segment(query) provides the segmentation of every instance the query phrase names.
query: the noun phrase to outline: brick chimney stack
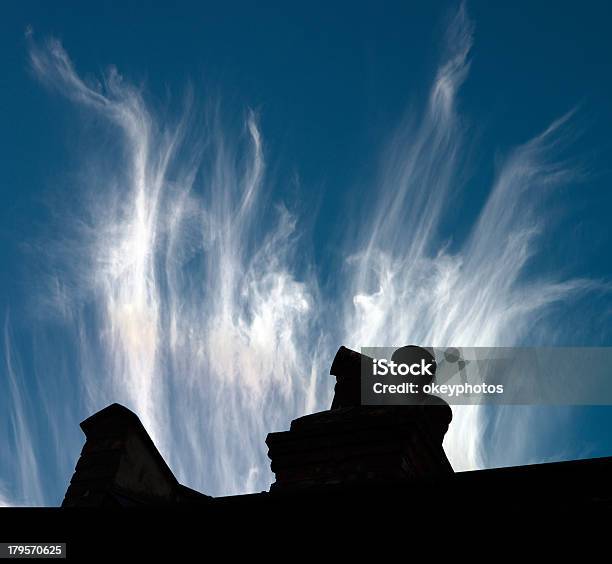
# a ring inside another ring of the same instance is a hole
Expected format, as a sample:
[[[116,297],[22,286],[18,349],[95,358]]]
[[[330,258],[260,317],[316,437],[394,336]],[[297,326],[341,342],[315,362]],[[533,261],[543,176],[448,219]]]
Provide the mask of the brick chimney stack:
[[[452,474],[453,470],[442,447],[442,441],[452,418],[451,406],[439,398],[430,395],[432,402],[416,405],[370,406],[361,404],[361,364],[371,359],[344,347],[339,348],[329,373],[336,377],[335,393],[330,410],[304,416],[292,421],[289,431],[270,433],[266,438],[272,470],[277,478],[270,492],[301,490],[314,487],[371,483],[406,482],[415,479],[440,477]]]

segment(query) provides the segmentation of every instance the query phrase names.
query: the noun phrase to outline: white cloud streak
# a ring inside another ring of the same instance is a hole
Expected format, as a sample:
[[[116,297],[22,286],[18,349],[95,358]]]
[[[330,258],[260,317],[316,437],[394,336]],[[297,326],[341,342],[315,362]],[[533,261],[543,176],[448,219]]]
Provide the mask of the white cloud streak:
[[[374,211],[362,230],[355,252],[349,261],[349,285],[352,302],[344,305],[345,340],[352,345],[391,346],[412,343],[433,346],[513,346],[528,338],[531,325],[545,313],[547,307],[590,285],[584,281],[557,282],[548,280],[525,282],[523,275],[529,260],[537,250],[537,238],[545,226],[536,206],[538,200],[544,201],[551,188],[571,179],[572,172],[554,160],[568,117],[557,121],[542,134],[514,151],[501,163],[487,199],[465,243],[452,253],[439,237],[447,201],[455,201],[460,186],[462,150],[465,144],[465,132],[456,110],[456,94],[467,75],[472,37],[472,26],[462,5],[450,25],[447,34],[447,57],[440,65],[422,121],[400,128],[389,148],[382,170]],[[484,425],[479,407],[454,407],[454,420],[445,440],[446,452],[457,471],[482,467],[481,436]]]
[[[260,133],[253,113],[246,120],[246,139],[234,147],[215,123],[202,132],[196,148],[186,146],[187,116],[178,124],[162,126],[153,119],[140,92],[111,70],[100,87],[87,84],[78,76],[61,44],[53,40],[43,47],[31,46],[31,62],[38,77],[72,99],[92,109],[118,127],[123,136],[124,153],[111,180],[101,184],[104,191],[89,214],[91,223],[79,226],[82,246],[64,267],[79,280],[84,303],[70,303],[71,312],[93,303],[94,329],[81,331],[81,375],[92,412],[112,401],[122,401],[136,412],[180,478],[211,493],[238,493],[270,483],[263,443],[267,432],[288,425],[288,414],[299,415],[313,407],[313,380],[308,351],[315,287],[300,280],[292,269],[295,253],[295,218],[280,205],[270,228],[261,227],[266,199],[262,184],[265,166]],[[83,328],[89,323],[82,316],[78,321]],[[60,310],[67,311],[63,298]]]
[[[45,500],[35,446],[37,442],[32,429],[32,421],[28,419],[32,414],[24,384],[25,380],[21,364],[14,348],[9,316],[7,313],[3,325],[3,352],[5,371],[7,378],[6,384],[11,408],[8,414],[8,425],[5,431],[9,433],[8,441],[13,447],[8,463],[12,468],[11,491],[5,494],[0,489],[0,506],[20,506],[43,505]]]

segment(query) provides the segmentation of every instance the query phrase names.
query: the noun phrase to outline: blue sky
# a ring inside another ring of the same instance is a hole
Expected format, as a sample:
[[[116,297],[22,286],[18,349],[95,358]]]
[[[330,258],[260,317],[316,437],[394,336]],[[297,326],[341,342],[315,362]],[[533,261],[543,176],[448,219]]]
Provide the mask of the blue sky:
[[[265,433],[286,428],[293,417],[327,406],[332,390],[327,371],[336,346],[388,346],[413,342],[437,345],[610,345],[610,169],[612,109],[612,44],[608,3],[516,2],[511,5],[473,1],[461,8],[456,2],[310,3],[305,7],[276,3],[15,2],[5,6],[1,26],[0,118],[2,123],[0,200],[0,313],[4,322],[0,390],[0,501],[11,504],[58,504],[83,441],[77,422],[114,400],[138,412],[181,481],[214,495],[265,489],[270,480],[264,444]],[[457,469],[611,454],[609,408],[541,408],[458,413],[446,446]]]

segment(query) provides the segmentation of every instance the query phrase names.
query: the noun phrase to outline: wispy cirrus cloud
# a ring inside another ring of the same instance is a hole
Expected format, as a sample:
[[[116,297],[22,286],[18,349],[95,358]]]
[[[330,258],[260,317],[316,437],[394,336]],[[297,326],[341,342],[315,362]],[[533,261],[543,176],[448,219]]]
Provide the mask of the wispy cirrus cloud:
[[[36,452],[37,440],[32,428],[36,410],[32,409],[25,385],[25,375],[18,355],[15,349],[12,335],[9,315],[6,314],[3,325],[3,355],[4,372],[6,376],[5,387],[7,393],[8,405],[6,425],[3,430],[6,434],[4,444],[9,446],[8,455],[3,462],[10,470],[10,490],[4,492],[0,488],[0,506],[31,505],[44,505],[45,497],[41,480],[39,462],[39,453]]]
[[[352,301],[344,304],[344,338],[356,347],[369,342],[373,347],[418,343],[436,346],[509,346],[524,343],[534,322],[553,304],[594,286],[587,280],[558,281],[548,278],[529,282],[524,275],[528,263],[538,252],[539,235],[547,228],[545,215],[539,207],[553,194],[553,189],[574,179],[577,173],[557,158],[568,136],[570,115],[559,119],[540,135],[515,149],[501,162],[487,198],[465,241],[453,253],[440,235],[449,203],[455,201],[464,187],[462,169],[469,130],[457,111],[457,94],[468,73],[474,28],[462,4],[447,28],[445,58],[441,61],[422,118],[413,118],[399,128],[386,151],[371,213],[363,224],[348,263],[347,283]],[[454,420],[444,445],[455,469],[469,469],[483,466],[483,455],[480,449],[485,422],[481,408],[455,407]],[[505,421],[511,426],[514,418],[506,412]]]
[[[94,153],[82,154],[85,164],[79,205],[65,216],[54,243],[44,248],[50,266],[43,295],[74,348],[69,371],[79,394],[79,409],[86,415],[116,400],[137,412],[181,481],[214,495],[267,489],[272,478],[263,442],[268,432],[286,428],[293,417],[329,406],[332,382],[325,373],[339,343],[354,347],[414,343],[442,346],[508,346],[526,340],[533,321],[542,317],[550,306],[588,287],[586,281],[526,280],[525,269],[538,250],[539,235],[547,228],[533,195],[548,197],[554,187],[572,179],[572,170],[558,160],[558,149],[570,120],[562,117],[541,135],[512,151],[502,162],[485,203],[468,236],[452,253],[440,235],[448,201],[466,188],[460,178],[468,129],[457,110],[457,93],[468,75],[474,27],[462,5],[448,27],[444,50],[423,111],[402,123],[383,152],[379,180],[366,198],[367,218],[346,217],[347,229],[356,236],[342,244],[347,265],[337,273],[337,288],[333,294],[319,288],[319,267],[299,229],[300,214],[273,200],[267,173],[265,143],[255,114],[249,111],[239,132],[226,125],[218,108],[201,112],[192,96],[179,119],[154,111],[143,88],[135,86],[112,69],[99,80],[84,80],[58,40],[39,43],[30,37],[30,65],[37,78],[101,120],[96,133],[104,137]],[[483,411],[469,407],[458,409],[444,446],[457,470],[482,467]],[[12,405],[23,467],[41,471],[28,448],[38,439],[27,432],[26,409],[16,400]],[[16,480],[26,489],[36,478],[23,475]],[[33,489],[31,503],[42,502],[41,492]],[[13,371],[16,398],[21,383]],[[61,409],[60,398],[48,410]]]
[[[39,78],[74,101],[89,108],[115,125],[123,151],[112,177],[97,180],[104,192],[88,215],[91,222],[77,226],[82,245],[63,267],[62,276],[78,278],[83,301],[69,304],[82,326],[94,322],[80,333],[81,364],[78,368],[90,411],[119,400],[136,411],[178,474],[198,487],[219,493],[245,491],[270,481],[261,443],[267,431],[287,424],[287,413],[299,414],[313,407],[314,375],[307,363],[315,286],[298,278],[293,266],[296,249],[295,218],[279,204],[268,229],[262,223],[262,212],[268,204],[262,181],[265,167],[260,133],[254,114],[247,115],[242,138],[228,140],[215,115],[197,134],[198,143],[187,145],[189,113],[176,123],[159,123],[145,104],[142,93],[111,70],[100,85],[90,85],[80,78],[60,43],[52,40],[41,47],[33,43],[30,52],[32,67]],[[85,322],[83,307],[92,318]]]

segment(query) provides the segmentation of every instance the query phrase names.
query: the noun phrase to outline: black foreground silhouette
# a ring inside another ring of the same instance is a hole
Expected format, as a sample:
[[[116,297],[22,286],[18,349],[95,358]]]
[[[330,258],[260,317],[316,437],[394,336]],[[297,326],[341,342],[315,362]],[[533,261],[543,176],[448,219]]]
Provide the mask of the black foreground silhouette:
[[[299,507],[325,503],[362,506],[391,500],[429,507],[438,502],[466,502],[471,505],[486,507],[492,502],[490,492],[495,491],[495,505],[548,510],[573,504],[612,507],[612,489],[608,479],[612,465],[612,458],[606,458],[477,471],[454,473],[442,447],[442,441],[452,419],[451,407],[435,395],[424,397],[422,404],[406,406],[363,406],[360,400],[361,367],[365,356],[340,346],[329,372],[337,378],[331,409],[298,418],[292,422],[288,431],[270,433],[266,440],[272,469],[276,478],[269,491],[245,495],[214,498],[181,485],[163,459],[137,416],[127,408],[114,403],[80,423],[86,440],[62,505],[68,507],[198,506],[208,510],[235,505],[257,507],[261,504],[277,504]],[[431,354],[420,347],[401,347],[394,355],[400,362],[406,355]]]

